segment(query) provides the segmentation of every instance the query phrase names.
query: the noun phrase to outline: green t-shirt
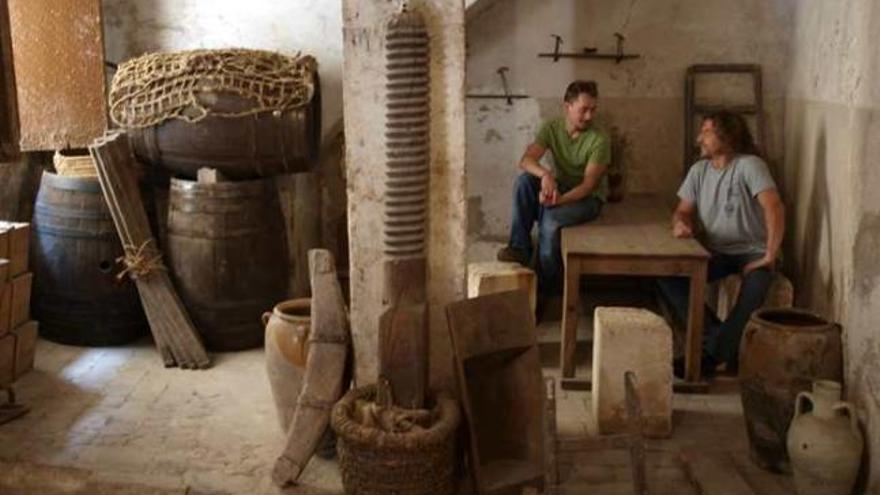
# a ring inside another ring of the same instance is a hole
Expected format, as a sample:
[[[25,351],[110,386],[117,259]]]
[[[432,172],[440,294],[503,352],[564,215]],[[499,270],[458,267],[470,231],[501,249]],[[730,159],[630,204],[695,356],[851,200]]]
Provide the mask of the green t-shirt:
[[[535,143],[552,152],[555,166],[554,176],[562,192],[569,190],[582,183],[586,166],[591,163],[606,165],[610,165],[611,155],[610,139],[603,130],[592,124],[575,139],[571,138],[566,128],[565,118],[558,118],[546,122],[542,125],[535,138]],[[607,173],[603,175],[597,186],[591,194],[605,202],[608,190]]]

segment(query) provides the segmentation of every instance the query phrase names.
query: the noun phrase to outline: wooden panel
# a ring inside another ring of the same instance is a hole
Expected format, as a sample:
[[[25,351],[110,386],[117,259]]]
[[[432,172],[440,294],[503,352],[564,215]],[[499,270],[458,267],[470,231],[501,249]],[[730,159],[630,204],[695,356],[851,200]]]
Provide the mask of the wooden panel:
[[[10,328],[14,328],[26,322],[30,316],[30,298],[33,276],[30,272],[14,277],[10,283],[11,289],[10,322]]]
[[[0,387],[8,386],[13,382],[14,378],[15,341],[15,337],[11,334],[0,336]]]
[[[37,338],[38,334],[38,322],[34,321],[29,321],[13,329],[12,333],[15,337],[14,377],[16,379],[32,369],[33,369]]]
[[[30,227],[29,223],[0,221],[0,257],[10,259],[9,271],[10,270],[9,276],[14,277],[27,271],[28,265]]]
[[[104,59],[100,0],[7,0],[8,4],[20,128],[20,146],[22,151],[49,150],[71,147],[84,147],[102,134],[106,127]]]
[[[11,45],[7,0],[0,0],[0,161],[8,160],[15,157],[18,153],[18,122],[15,107],[15,89],[13,73]]]
[[[597,255],[657,256],[675,256],[707,258],[709,253],[694,239],[678,239],[673,237],[671,229],[671,211],[663,197],[651,195],[632,195],[618,203],[606,204],[602,213],[596,221],[574,227],[565,228],[562,232],[562,247],[563,255],[571,253]]]
[[[0,280],[0,336],[7,334],[11,328],[10,324],[11,316],[12,286],[8,281]]]
[[[514,493],[525,487],[543,488],[545,477],[544,441],[545,385],[542,377],[533,316],[528,303],[528,294],[524,291],[509,291],[460,301],[447,305],[447,319],[452,342],[462,400],[470,434],[471,466],[478,493]]]

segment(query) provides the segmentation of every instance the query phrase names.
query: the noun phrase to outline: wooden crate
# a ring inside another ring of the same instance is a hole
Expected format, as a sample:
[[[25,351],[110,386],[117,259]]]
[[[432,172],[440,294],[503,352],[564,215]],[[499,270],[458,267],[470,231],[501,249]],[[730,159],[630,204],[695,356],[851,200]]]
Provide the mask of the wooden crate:
[[[518,493],[527,487],[541,490],[544,486],[544,416],[546,390],[542,375],[533,314],[530,309],[528,292],[520,290],[487,295],[452,303],[447,306],[447,319],[452,342],[459,386],[470,435],[471,467],[477,494]]]
[[[27,321],[27,322],[13,329],[11,333],[15,338],[14,379],[16,379],[33,369],[38,331],[38,322],[34,321]]]
[[[14,372],[15,368],[15,336],[10,333],[0,337],[0,387],[4,387],[10,385],[14,380],[15,376]]]
[[[30,232],[30,223],[16,222],[0,221],[0,258],[4,258],[9,259],[10,263],[9,270],[9,276],[14,277],[28,271],[28,251]]]
[[[33,277],[33,273],[25,273],[15,277],[9,282],[10,290],[10,317],[8,329],[16,328],[29,320],[30,316],[30,299]]]

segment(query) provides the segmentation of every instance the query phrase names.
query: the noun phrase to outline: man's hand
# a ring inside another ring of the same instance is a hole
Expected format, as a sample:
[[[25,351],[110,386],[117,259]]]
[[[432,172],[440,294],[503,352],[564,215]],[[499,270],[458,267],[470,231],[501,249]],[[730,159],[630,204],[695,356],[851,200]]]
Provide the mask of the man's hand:
[[[758,269],[767,267],[772,268],[775,261],[775,257],[768,256],[764,255],[766,256],[748,263],[743,267],[742,272],[743,276],[747,275],[751,272]]]
[[[541,190],[539,194],[539,204],[550,207],[555,206],[558,200],[558,188],[554,177],[549,172],[545,172],[541,178]]]
[[[674,237],[679,238],[690,238],[694,235],[691,227],[685,222],[681,220],[676,220],[673,226],[673,233]]]

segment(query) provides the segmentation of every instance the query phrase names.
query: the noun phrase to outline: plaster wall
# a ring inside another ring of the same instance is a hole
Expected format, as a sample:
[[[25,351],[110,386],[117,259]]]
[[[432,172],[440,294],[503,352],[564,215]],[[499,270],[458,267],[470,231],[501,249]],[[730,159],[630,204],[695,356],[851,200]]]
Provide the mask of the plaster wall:
[[[344,0],[344,104],[349,208],[348,213],[351,254],[351,321],[355,354],[355,379],[360,384],[374,382],[377,370],[378,317],[388,307],[382,296],[382,213],[383,209],[385,157],[383,124],[385,112],[385,57],[384,44],[385,26],[399,6],[399,2],[365,2],[357,0]],[[427,241],[429,262],[427,288],[429,305],[431,378],[435,387],[452,387],[451,349],[444,310],[446,304],[465,297],[465,237],[466,225],[465,202],[464,35],[464,4],[462,0],[443,2],[412,0],[409,7],[424,13],[430,37],[430,99],[431,103],[429,216]]]
[[[876,34],[880,28],[880,5],[871,0],[808,0],[800,3],[797,11],[791,56],[792,69],[786,104],[785,124],[787,201],[789,208],[787,250],[792,257],[786,262],[794,276],[798,305],[810,307],[842,323],[845,343],[845,373],[848,398],[857,404],[867,438],[866,491],[875,492],[880,486],[880,338],[876,327],[880,310],[880,269],[876,260],[880,245],[880,172],[877,161],[880,153],[880,88],[876,83],[880,70],[880,52],[876,47]]]
[[[622,145],[617,157],[627,173],[627,192],[652,192],[674,195],[683,173],[684,107],[684,77],[687,66],[699,63],[756,63],[762,65],[767,138],[766,147],[772,166],[781,162],[784,101],[788,68],[787,57],[795,5],[794,0],[728,2],[723,0],[674,0],[666,2],[596,0],[588,2],[573,0],[521,0],[500,1],[478,0],[473,6],[468,18],[467,93],[502,93],[498,68],[506,65],[511,92],[530,96],[508,105],[504,100],[467,99],[467,148],[469,237],[471,241],[505,241],[509,229],[511,190],[519,159],[543,120],[560,115],[562,96],[566,85],[573,79],[593,79],[599,83],[599,122],[618,136]],[[640,54],[642,58],[615,63],[607,60],[537,58],[538,52],[553,52],[553,33],[563,37],[562,52],[574,52],[593,46],[600,52],[615,52],[615,31],[625,35],[625,52]],[[752,94],[746,78],[704,79],[698,97],[707,101],[749,102]]]

